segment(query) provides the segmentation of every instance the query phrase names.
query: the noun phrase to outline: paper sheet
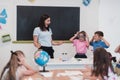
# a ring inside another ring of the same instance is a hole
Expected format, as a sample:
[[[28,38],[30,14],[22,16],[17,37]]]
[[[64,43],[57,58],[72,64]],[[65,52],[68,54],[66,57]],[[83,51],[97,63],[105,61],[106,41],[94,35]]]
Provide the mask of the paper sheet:
[[[41,72],[40,74],[45,77],[52,77],[53,76],[53,72]]]
[[[82,75],[84,74],[80,71],[66,71],[63,73],[59,73],[57,74],[58,78],[60,76],[73,76],[78,75]]]
[[[70,80],[83,80],[83,77],[81,76],[69,76],[70,78]]]

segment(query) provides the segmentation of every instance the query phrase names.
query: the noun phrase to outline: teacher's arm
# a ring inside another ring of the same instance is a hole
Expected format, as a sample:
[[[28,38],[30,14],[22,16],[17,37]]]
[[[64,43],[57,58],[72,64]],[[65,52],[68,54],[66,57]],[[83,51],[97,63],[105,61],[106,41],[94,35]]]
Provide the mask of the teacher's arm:
[[[64,43],[63,41],[52,41],[52,45],[56,45],[54,46],[59,45],[60,45]]]
[[[39,36],[35,35],[33,37],[33,43],[35,47],[40,48],[41,46],[39,42],[38,41],[38,37]]]

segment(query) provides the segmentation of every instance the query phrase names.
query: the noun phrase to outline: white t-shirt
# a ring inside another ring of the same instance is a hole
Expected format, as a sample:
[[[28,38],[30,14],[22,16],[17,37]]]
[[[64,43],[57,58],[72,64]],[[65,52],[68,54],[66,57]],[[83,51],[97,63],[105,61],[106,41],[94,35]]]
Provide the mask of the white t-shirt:
[[[51,40],[52,42],[52,31],[49,27],[49,31],[43,31],[39,28],[41,27],[36,27],[33,32],[33,36],[34,35],[38,36],[38,41],[42,46],[51,47],[52,45]]]

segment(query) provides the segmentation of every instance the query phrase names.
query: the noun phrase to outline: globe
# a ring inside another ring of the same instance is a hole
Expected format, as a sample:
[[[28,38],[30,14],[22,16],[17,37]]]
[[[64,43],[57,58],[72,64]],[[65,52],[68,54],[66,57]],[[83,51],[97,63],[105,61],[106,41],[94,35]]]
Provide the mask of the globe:
[[[47,52],[42,50],[37,50],[39,51],[36,51],[34,55],[34,59],[37,64],[41,66],[45,66],[48,62],[49,60],[49,56]]]

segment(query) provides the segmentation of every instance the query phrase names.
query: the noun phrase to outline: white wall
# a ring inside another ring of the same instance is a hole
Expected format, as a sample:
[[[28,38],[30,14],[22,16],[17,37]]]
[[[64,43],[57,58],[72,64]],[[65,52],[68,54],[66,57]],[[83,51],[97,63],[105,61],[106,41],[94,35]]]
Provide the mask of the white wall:
[[[0,73],[3,67],[4,67],[6,63],[9,59],[10,57],[10,53],[11,55],[10,50],[16,51],[14,50],[21,50],[25,53],[27,61],[31,64],[31,66],[35,67],[35,64],[33,60],[33,55],[34,51],[38,50],[33,46],[33,44],[32,43],[26,44],[28,43],[20,44],[15,44],[11,42],[17,40],[16,39],[16,8],[17,5],[23,5],[40,6],[71,6],[80,7],[81,12],[80,15],[80,30],[85,30],[90,36],[90,38],[97,29],[98,31],[98,12],[99,0],[92,0],[89,6],[87,6],[87,7],[82,4],[82,0],[35,0],[35,2],[31,3],[32,2],[28,2],[28,0],[12,0],[8,2],[7,0],[0,0],[1,1],[3,1],[3,3],[0,3],[0,7],[5,7],[7,10],[8,17],[7,20],[7,24],[5,25],[1,25],[5,27],[2,27],[2,30],[0,30],[0,36],[1,36],[6,33],[9,33],[11,35],[12,41],[10,42],[4,43],[3,44],[0,38],[0,42],[0,71]],[[54,46],[55,51],[55,55],[56,57],[59,56],[59,53],[65,52],[69,53],[69,56],[71,56],[75,54],[75,51],[73,45],[70,43],[66,43],[60,46]]]
[[[120,58],[120,55],[115,53],[114,51],[116,47],[120,44],[120,37],[119,39],[120,33],[120,7],[119,9],[120,5],[120,0],[102,0],[100,1],[99,12],[99,30],[102,30],[105,34],[105,38],[109,41],[111,45],[109,49],[107,50],[109,51],[114,55],[112,56],[117,56],[117,58]]]

